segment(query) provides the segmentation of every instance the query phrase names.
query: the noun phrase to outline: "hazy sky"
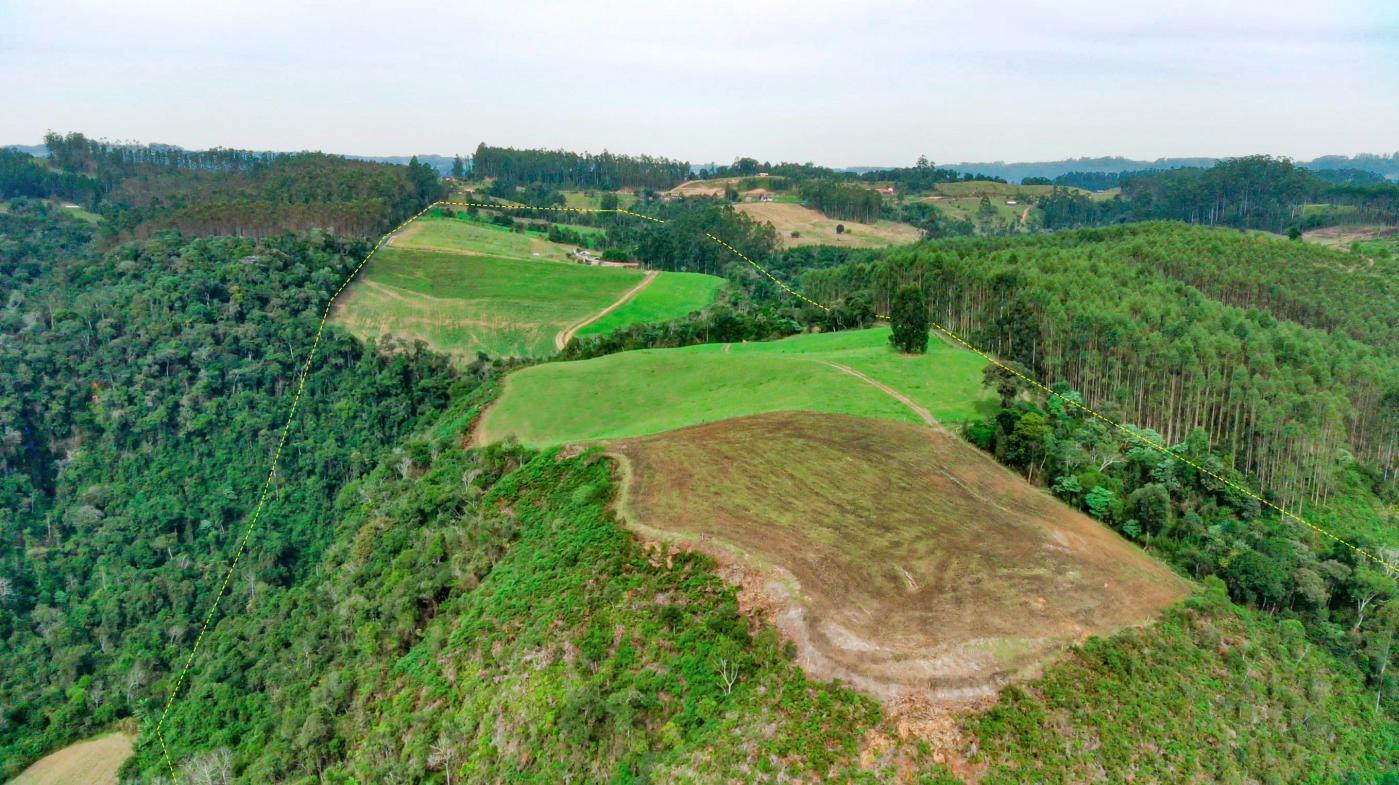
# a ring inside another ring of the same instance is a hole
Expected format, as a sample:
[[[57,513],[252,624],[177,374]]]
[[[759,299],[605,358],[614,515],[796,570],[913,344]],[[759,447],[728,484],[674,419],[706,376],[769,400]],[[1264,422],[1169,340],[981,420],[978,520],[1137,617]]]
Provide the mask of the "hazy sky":
[[[1265,152],[1294,156],[1399,150],[1399,0],[1284,0],[900,2],[717,0],[681,3],[649,1],[356,2],[0,0],[0,144],[37,142],[47,129],[124,140],[281,150],[312,149],[361,154],[468,153],[479,143],[660,154],[697,163],[732,160],[737,155],[841,165],[909,163],[922,152],[936,161],[1029,160],[1117,154],[1140,158]]]

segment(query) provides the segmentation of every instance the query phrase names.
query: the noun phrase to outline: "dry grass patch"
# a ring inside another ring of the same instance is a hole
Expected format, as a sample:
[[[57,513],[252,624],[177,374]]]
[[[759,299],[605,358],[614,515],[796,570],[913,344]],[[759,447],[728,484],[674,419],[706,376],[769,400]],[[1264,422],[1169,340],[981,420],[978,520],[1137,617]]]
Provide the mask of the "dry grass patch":
[[[627,475],[622,506],[628,520],[649,535],[704,549],[738,570],[752,604],[768,604],[780,629],[797,643],[801,665],[818,678],[838,677],[891,702],[911,696],[953,702],[983,699],[1008,680],[1028,675],[1071,643],[1145,621],[1189,592],[1187,583],[1107,528],[1051,498],[943,429],[841,415],[780,411],[616,442],[609,448],[623,460]]]
[[[921,232],[911,225],[883,220],[870,224],[832,219],[811,208],[793,202],[752,202],[735,204],[735,209],[748,215],[755,220],[772,224],[779,234],[784,247],[819,244],[849,247],[878,247],[914,243],[921,239]],[[835,227],[842,223],[848,231],[838,235]]]
[[[1302,236],[1306,241],[1337,250],[1349,250],[1353,243],[1399,236],[1399,230],[1394,227],[1365,225],[1343,225],[1327,227],[1306,231]]]
[[[133,740],[131,736],[121,733],[113,733],[70,745],[39,760],[11,781],[9,785],[115,785],[118,781],[117,771],[133,753]]]

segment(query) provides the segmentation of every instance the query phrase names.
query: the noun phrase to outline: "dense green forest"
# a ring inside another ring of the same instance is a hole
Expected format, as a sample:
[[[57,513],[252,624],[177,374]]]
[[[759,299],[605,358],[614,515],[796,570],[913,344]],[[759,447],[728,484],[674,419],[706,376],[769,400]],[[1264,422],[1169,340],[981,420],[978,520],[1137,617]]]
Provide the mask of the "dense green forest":
[[[1268,156],[1251,156],[1223,161],[1209,168],[1182,168],[1119,174],[1116,184],[1122,189],[1118,198],[1098,201],[1074,190],[1060,189],[1039,201],[1045,229],[1164,219],[1214,226],[1257,229],[1275,232],[1341,223],[1399,223],[1399,186],[1372,175],[1337,170],[1317,174],[1288,161]],[[1083,178],[1067,178],[1057,184],[1085,187],[1103,184]],[[1308,212],[1305,207],[1316,204],[1332,205],[1330,210]]]
[[[924,156],[920,156],[914,166],[871,170],[858,175],[859,179],[868,182],[892,182],[901,193],[910,195],[931,193],[938,183],[979,180],[992,182],[1005,183],[1005,179],[991,175],[969,172],[959,172],[952,169],[938,167]]]
[[[828,180],[813,180],[802,184],[801,193],[807,205],[832,218],[872,223],[880,218],[883,205],[881,194],[871,188],[855,184],[841,183]]]
[[[1147,428],[1114,429],[1075,405],[1083,398],[1064,382],[1054,386],[1055,395],[1040,395],[1012,374],[991,366],[986,379],[1001,395],[1001,409],[993,415],[966,425],[967,438],[1074,506],[1115,528],[1194,578],[1218,576],[1236,601],[1305,625],[1314,640],[1351,661],[1365,674],[1374,692],[1374,712],[1399,698],[1399,650],[1393,646],[1399,627],[1399,584],[1392,570],[1380,562],[1394,556],[1394,484],[1349,458],[1336,468],[1331,501],[1300,508],[1352,546],[1320,535],[1239,490],[1249,487],[1249,478],[1229,465],[1229,455],[1211,447],[1208,435],[1199,427],[1174,442]]]
[[[373,163],[317,153],[263,153],[226,149],[191,151],[172,146],[117,144],[94,140],[76,133],[66,135],[50,134],[44,139],[52,157],[42,160],[7,151],[0,153],[0,192],[8,196],[57,197],[75,201],[104,215],[105,241],[174,229],[187,233],[266,237],[290,230],[322,229],[347,236],[374,236],[389,229],[444,193],[432,167],[412,161],[407,167]]]
[[[476,149],[473,159],[473,176],[498,180],[509,186],[535,184],[556,188],[596,188],[606,190],[626,188],[668,189],[689,178],[691,168],[688,163],[663,158],[621,155],[604,152],[600,154],[577,153],[560,150],[544,150],[491,147],[481,143]]]
[[[0,777],[10,776],[35,756],[125,716],[149,716],[170,691],[172,669],[187,653],[257,495],[324,303],[366,251],[366,244],[316,233],[255,241],[233,238],[183,240],[168,234],[96,253],[88,224],[64,217],[38,202],[18,202],[0,217],[0,279],[7,294],[0,310],[0,633],[5,652],[0,687]],[[421,349],[366,346],[333,330],[323,337],[274,487],[266,524],[251,543],[225,608],[253,607],[266,592],[302,581],[335,537],[328,525],[341,487],[375,465],[383,451],[470,381]]]

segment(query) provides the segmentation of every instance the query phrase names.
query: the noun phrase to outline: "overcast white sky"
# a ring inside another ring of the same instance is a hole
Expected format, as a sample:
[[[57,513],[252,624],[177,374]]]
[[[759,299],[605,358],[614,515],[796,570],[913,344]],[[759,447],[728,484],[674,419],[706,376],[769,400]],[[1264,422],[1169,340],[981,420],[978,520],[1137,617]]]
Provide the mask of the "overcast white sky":
[[[743,156],[839,165],[904,164],[923,152],[935,161],[1036,160],[1116,154],[1139,158],[1266,152],[1294,156],[1399,150],[1399,0],[1190,0],[1155,2],[1068,0],[997,0],[993,2],[837,2],[826,0],[587,1],[389,2],[0,0],[0,144],[33,144],[49,129],[116,139],[261,149],[314,149],[357,154],[468,153],[479,143],[659,154],[701,163]]]

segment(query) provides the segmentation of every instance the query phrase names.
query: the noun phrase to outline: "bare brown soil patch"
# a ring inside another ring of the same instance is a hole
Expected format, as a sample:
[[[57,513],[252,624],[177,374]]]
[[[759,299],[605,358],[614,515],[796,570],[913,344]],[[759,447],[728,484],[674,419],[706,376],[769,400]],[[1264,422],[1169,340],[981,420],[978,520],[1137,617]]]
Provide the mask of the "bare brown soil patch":
[[[937,428],[840,415],[782,412],[729,420],[616,443],[611,448],[626,465],[622,513],[645,535],[704,550],[719,559],[728,579],[740,586],[743,605],[763,610],[798,648],[798,662],[815,677],[843,679],[896,707],[914,701],[928,711],[899,713],[914,718],[986,700],[1004,683],[1036,673],[1040,665],[1073,642],[1147,620],[1188,593],[1188,584],[1107,528],[1056,501],[957,438]]]
[[[1329,247],[1343,250],[1348,249],[1353,242],[1372,240],[1399,234],[1399,229],[1388,226],[1347,225],[1326,227],[1303,232],[1303,238],[1308,241]]]

